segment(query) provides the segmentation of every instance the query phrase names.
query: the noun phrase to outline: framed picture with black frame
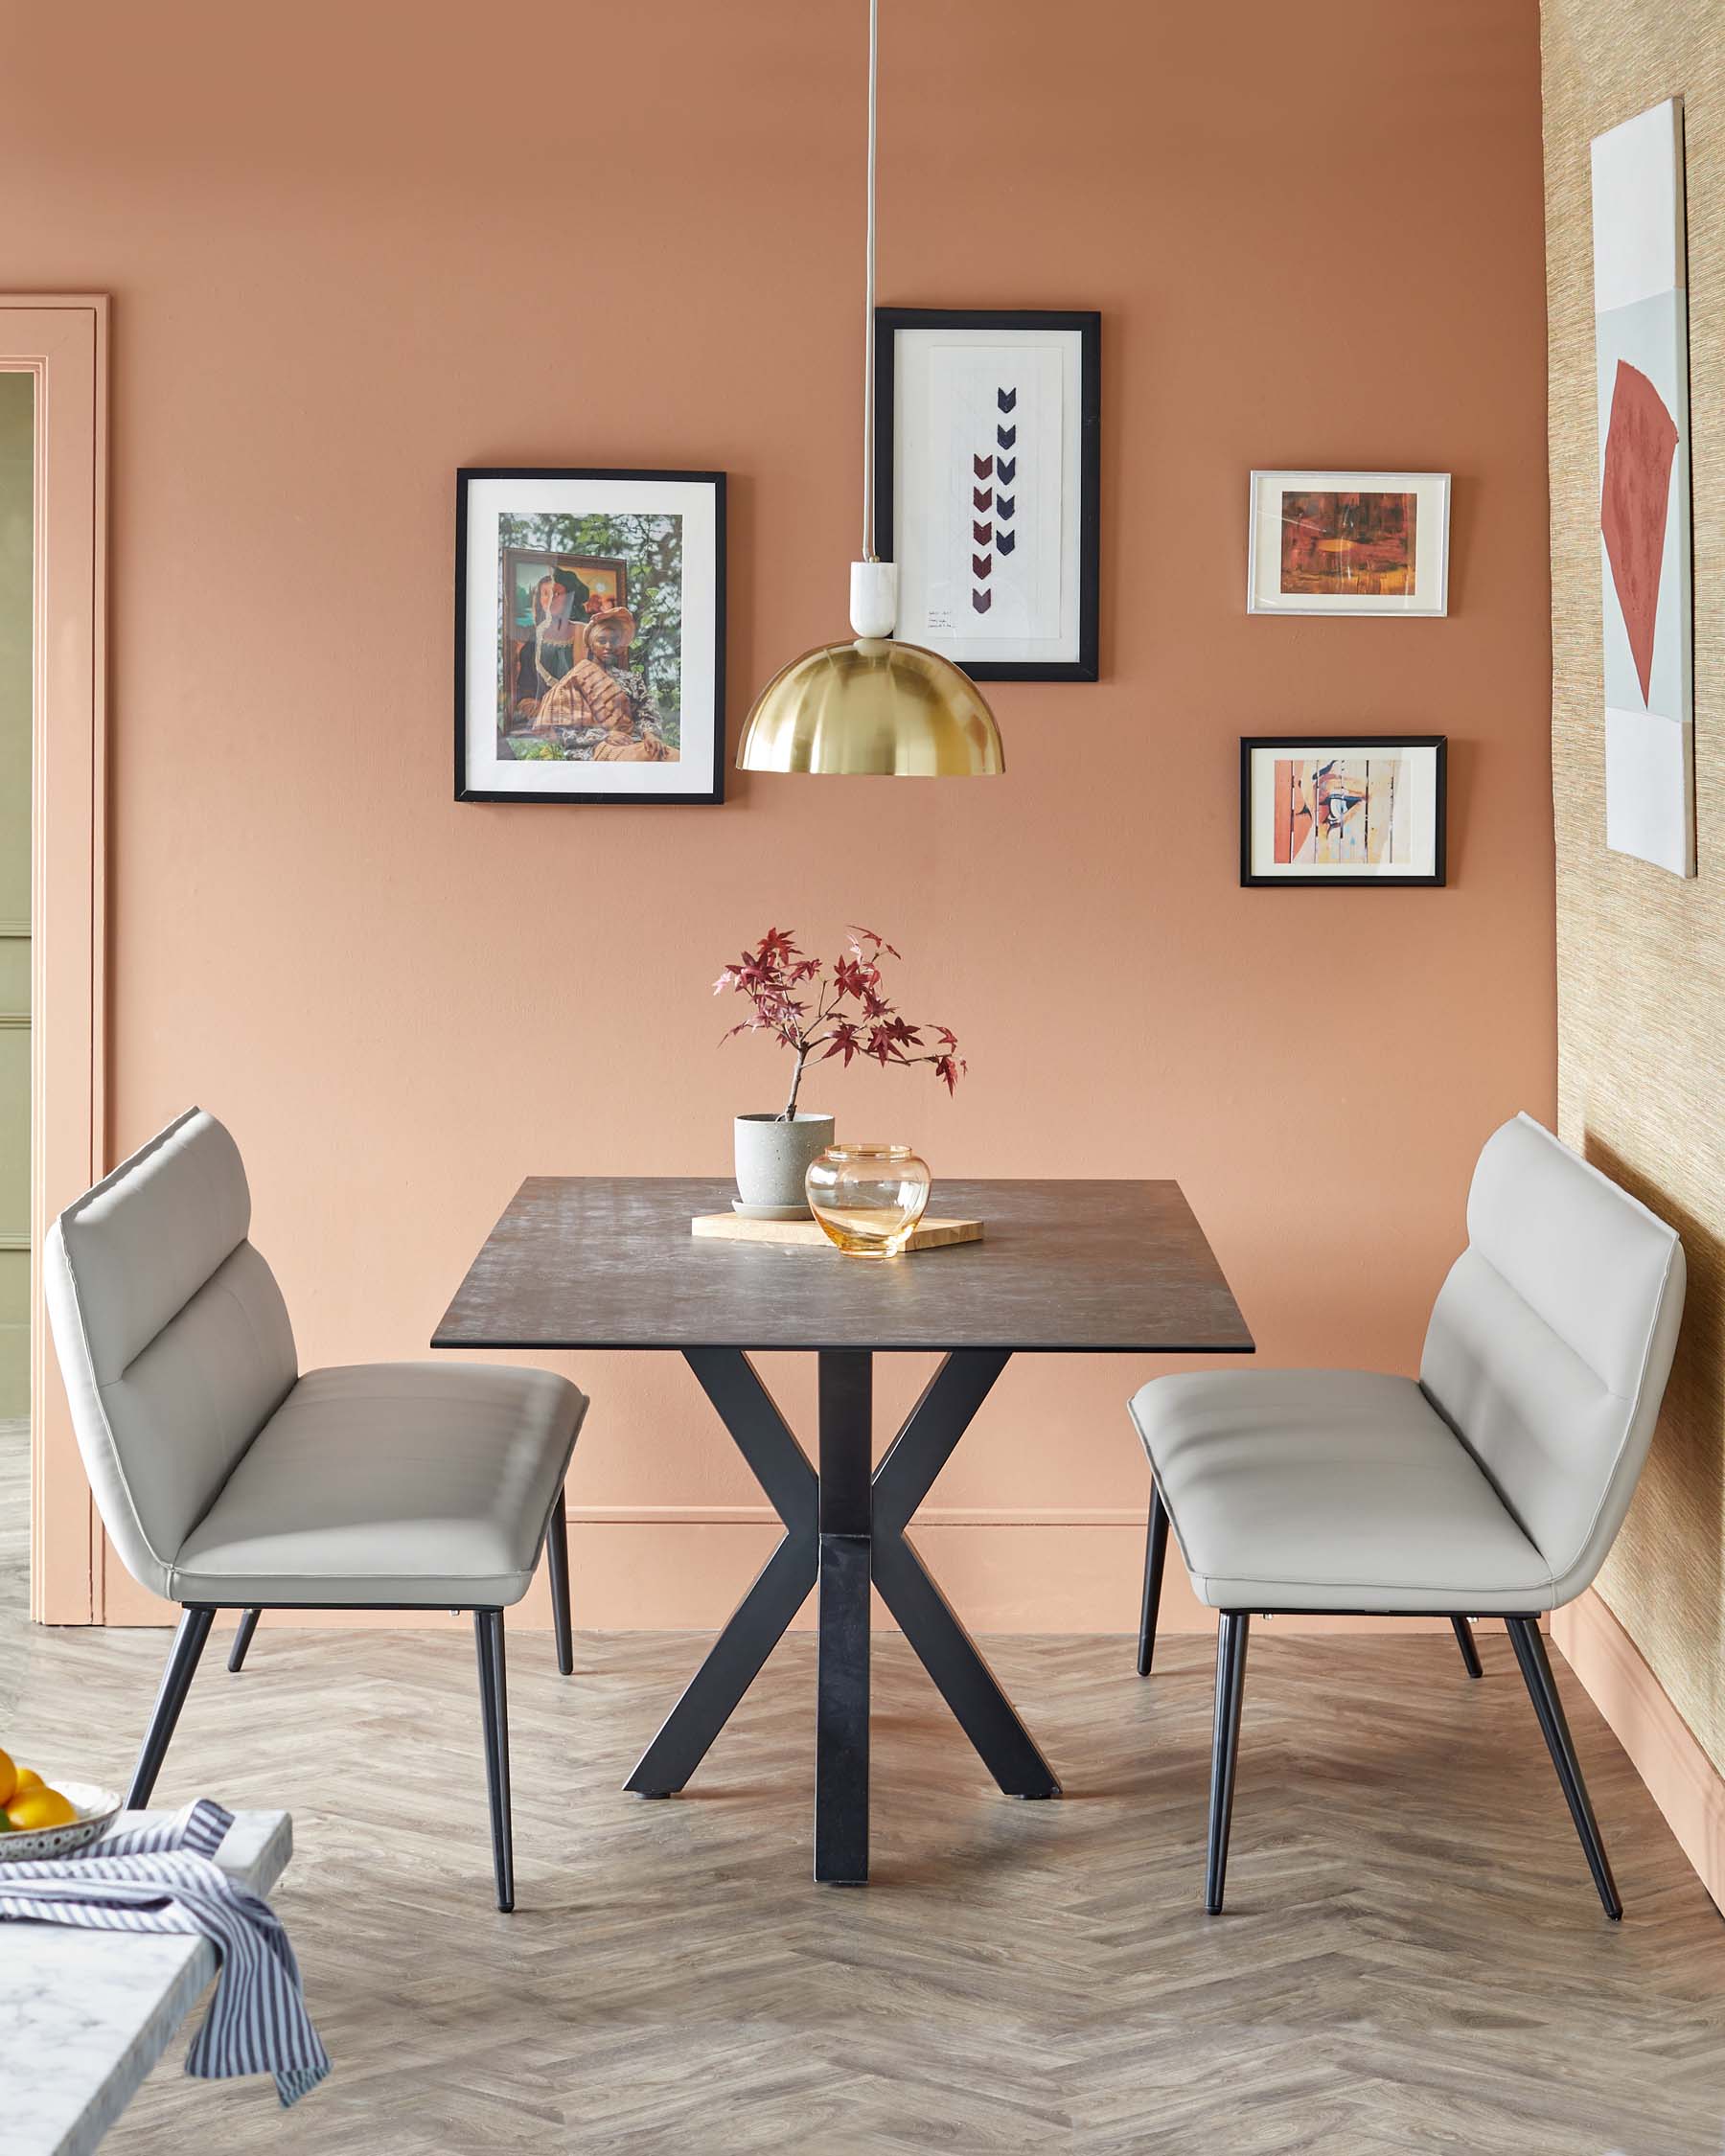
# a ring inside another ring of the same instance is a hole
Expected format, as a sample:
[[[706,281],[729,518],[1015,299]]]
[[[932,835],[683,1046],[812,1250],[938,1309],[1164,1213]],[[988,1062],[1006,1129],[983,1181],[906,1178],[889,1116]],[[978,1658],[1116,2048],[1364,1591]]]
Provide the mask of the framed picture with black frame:
[[[1446,883],[1446,737],[1431,735],[1338,735],[1309,734],[1241,739],[1241,883],[1245,886],[1289,888],[1437,887]]]
[[[723,472],[557,468],[467,468],[457,472],[454,671],[454,789],[457,801],[498,803],[715,804],[723,801],[725,566],[725,477]]]
[[[898,566],[898,637],[939,652],[978,680],[1095,681],[1098,677],[1098,496],[1100,459],[1100,314],[1093,311],[929,310],[893,307],[875,310],[875,484],[878,545]]]

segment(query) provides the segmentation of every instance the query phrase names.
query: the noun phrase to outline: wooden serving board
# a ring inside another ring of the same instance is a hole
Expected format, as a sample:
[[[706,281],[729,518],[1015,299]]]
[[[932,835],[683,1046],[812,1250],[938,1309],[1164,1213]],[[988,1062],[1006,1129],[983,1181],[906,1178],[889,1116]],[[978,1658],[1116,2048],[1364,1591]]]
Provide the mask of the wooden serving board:
[[[690,1220],[692,1236],[759,1244],[771,1244],[838,1250],[816,1220],[777,1221],[746,1218],[731,1211],[697,1216]],[[983,1238],[983,1224],[980,1220],[941,1218],[925,1215],[911,1233],[907,1252],[977,1241]]]

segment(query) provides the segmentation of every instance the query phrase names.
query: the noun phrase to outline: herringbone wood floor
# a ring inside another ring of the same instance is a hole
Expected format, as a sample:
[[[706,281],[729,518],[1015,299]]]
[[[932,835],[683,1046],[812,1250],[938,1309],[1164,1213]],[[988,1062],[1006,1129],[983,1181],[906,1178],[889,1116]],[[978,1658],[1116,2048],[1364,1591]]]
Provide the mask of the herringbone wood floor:
[[[117,2156],[274,2151],[368,2156],[532,2150],[1180,2151],[1182,2156],[1383,2156],[1428,2149],[1475,2156],[1718,2156],[1725,2147],[1725,1928],[1598,1718],[1557,1664],[1628,1909],[1621,1928],[1603,1922],[1501,1628],[1482,1634],[1487,1679],[1470,1686],[1444,1639],[1304,1640],[1260,1625],[1252,1651],[1228,1914],[1200,1912],[1210,1643],[1176,1639],[1141,1685],[1125,1638],[997,1640],[992,1656],[1070,1791],[1046,1805],[1000,1799],[896,1635],[876,1639],[875,1885],[857,1893],[809,1884],[813,1641],[788,1640],[682,1800],[638,1803],[617,1786],[700,1649],[692,1637],[583,1636],[573,1681],[556,1677],[545,1634],[518,1634],[511,1661],[519,1912],[492,1909],[472,1649],[465,1638],[420,1633],[263,1633],[242,1676],[229,1679],[213,1641],[157,1796],[292,1808],[299,1852],[278,1894],[336,2072],[286,2118],[263,2083],[191,2084],[180,2038],[108,2142]],[[0,1728],[25,1751],[122,1778],[149,1708],[166,1636],[30,1631],[12,1596],[0,1619]]]

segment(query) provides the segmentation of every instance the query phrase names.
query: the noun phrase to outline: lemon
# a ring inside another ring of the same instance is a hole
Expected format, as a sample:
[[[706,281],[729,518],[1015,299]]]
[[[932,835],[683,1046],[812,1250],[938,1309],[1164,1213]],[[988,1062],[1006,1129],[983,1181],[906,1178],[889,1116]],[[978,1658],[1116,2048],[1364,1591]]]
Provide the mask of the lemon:
[[[12,1793],[14,1797],[32,1789],[39,1789],[46,1786],[41,1776],[34,1770],[26,1768],[17,1768],[16,1773],[15,1784]],[[0,1800],[0,1802],[10,1801],[10,1799]]]
[[[59,1791],[45,1786],[27,1790],[15,1796],[4,1808],[12,1828],[17,1831],[37,1831],[75,1823],[77,1813],[71,1802]]]
[[[10,1802],[18,1785],[17,1772],[12,1759],[4,1751],[0,1751],[0,1808]]]

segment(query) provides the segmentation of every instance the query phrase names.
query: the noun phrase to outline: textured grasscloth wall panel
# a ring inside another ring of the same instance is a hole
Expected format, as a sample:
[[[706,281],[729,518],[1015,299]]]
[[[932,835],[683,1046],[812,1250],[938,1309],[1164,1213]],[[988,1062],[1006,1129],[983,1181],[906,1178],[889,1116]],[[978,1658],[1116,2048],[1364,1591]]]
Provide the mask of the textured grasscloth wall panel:
[[[1725,1294],[1725,0],[1545,0],[1542,14],[1548,242],[1560,1124],[1563,1135],[1668,1218],[1684,1236],[1690,1264],[1690,1304],[1679,1359],[1648,1469],[1599,1589],[1714,1763],[1725,1772],[1725,1388],[1720,1374]],[[1605,850],[1598,461],[1592,296],[1589,143],[1598,132],[1675,93],[1686,104],[1694,534],[1696,774],[1700,877],[1690,883]]]

